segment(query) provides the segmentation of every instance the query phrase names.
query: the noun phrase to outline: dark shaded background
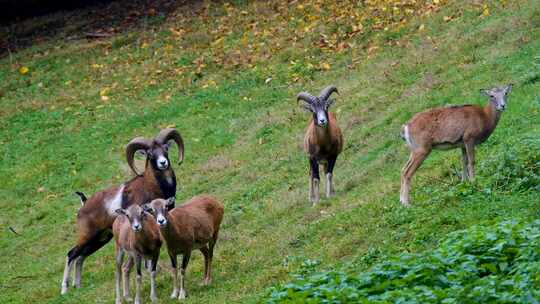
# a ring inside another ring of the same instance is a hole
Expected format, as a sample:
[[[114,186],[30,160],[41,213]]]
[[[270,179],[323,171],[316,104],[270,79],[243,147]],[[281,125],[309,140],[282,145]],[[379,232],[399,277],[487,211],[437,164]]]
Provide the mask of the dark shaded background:
[[[195,0],[71,0],[0,0],[0,58],[30,46],[44,42],[51,39],[71,41],[82,39],[102,39],[126,31],[132,31],[152,25],[156,25],[164,21],[177,11],[178,7],[185,6],[183,13],[189,13],[196,14],[203,2]]]
[[[4,25],[22,20],[31,17],[44,15],[46,14],[64,10],[71,10],[97,4],[113,2],[115,0],[0,0],[0,24]]]

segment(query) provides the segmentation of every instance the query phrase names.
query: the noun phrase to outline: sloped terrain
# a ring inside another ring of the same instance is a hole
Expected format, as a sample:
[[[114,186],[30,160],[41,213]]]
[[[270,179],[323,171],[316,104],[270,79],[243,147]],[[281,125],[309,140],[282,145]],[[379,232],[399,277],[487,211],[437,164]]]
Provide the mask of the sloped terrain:
[[[0,294],[1,303],[45,302],[50,303],[112,302],[114,295],[114,263],[112,243],[86,260],[82,288],[60,297],[60,284],[66,251],[73,245],[75,214],[80,205],[73,192],[78,189],[88,194],[131,177],[124,158],[124,146],[133,136],[152,136],[162,127],[177,126],[186,141],[186,162],[175,169],[179,185],[177,202],[204,192],[220,197],[227,208],[221,238],[216,247],[213,285],[209,287],[198,286],[202,279],[202,255],[195,254],[188,269],[188,303],[249,303],[266,301],[272,286],[280,287],[308,264],[311,272],[346,269],[347,273],[360,273],[396,254],[430,251],[451,232],[475,225],[488,226],[510,219],[526,223],[539,218],[540,84],[540,5],[535,1],[371,1],[342,3],[307,1],[247,2],[186,4],[164,14],[159,9],[141,12],[143,23],[117,31],[94,26],[86,10],[49,36],[0,58],[0,116],[4,125],[0,130],[0,228],[1,265]],[[477,179],[471,183],[459,183],[460,157],[458,151],[434,152],[417,173],[413,182],[411,208],[401,208],[398,198],[400,170],[409,154],[399,136],[400,126],[416,112],[434,106],[465,103],[485,104],[479,89],[506,83],[515,83],[507,109],[492,137],[477,150]],[[308,201],[308,162],[300,147],[305,126],[311,116],[297,106],[295,94],[303,90],[316,92],[331,82],[341,90],[334,108],[347,143],[334,171],[337,195],[312,208]],[[171,286],[167,271],[158,274],[158,297],[167,304]],[[63,16],[51,15],[25,21],[20,28],[31,28]],[[85,39],[86,29],[111,35],[100,39]],[[169,267],[164,252],[160,264],[165,271]],[[149,294],[147,281],[143,293]]]

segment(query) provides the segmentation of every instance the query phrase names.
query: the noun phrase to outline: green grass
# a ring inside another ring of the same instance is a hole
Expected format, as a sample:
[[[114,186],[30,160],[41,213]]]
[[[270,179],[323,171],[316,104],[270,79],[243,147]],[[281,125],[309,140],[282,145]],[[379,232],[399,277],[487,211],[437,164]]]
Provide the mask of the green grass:
[[[173,125],[180,130],[186,142],[186,162],[175,169],[179,185],[177,201],[205,192],[219,197],[227,207],[220,240],[216,247],[213,285],[202,288],[202,255],[196,253],[188,269],[188,303],[260,303],[270,287],[290,280],[306,259],[319,260],[318,269],[339,269],[353,262],[355,273],[366,270],[389,255],[404,252],[415,253],[434,248],[449,232],[477,225],[487,225],[510,219],[528,221],[539,217],[538,162],[540,135],[540,5],[535,1],[514,1],[503,6],[499,1],[485,1],[491,15],[482,17],[483,7],[464,1],[447,2],[425,15],[427,1],[401,25],[388,21],[388,31],[378,27],[372,14],[362,19],[365,31],[345,40],[347,21],[342,8],[323,6],[318,30],[327,33],[328,40],[345,41],[353,46],[343,49],[310,47],[321,38],[317,31],[303,32],[316,2],[302,1],[305,7],[287,11],[286,3],[273,7],[241,1],[231,6],[213,5],[194,15],[179,9],[178,17],[149,23],[148,27],[99,41],[67,41],[57,36],[0,60],[0,156],[0,227],[1,303],[46,302],[50,303],[111,302],[114,298],[114,268],[112,243],[87,260],[81,289],[58,295],[66,251],[74,244],[74,222],[79,200],[72,194],[77,189],[89,194],[131,178],[122,149],[133,136],[152,136],[161,128]],[[478,89],[505,83],[515,83],[508,107],[492,137],[477,150],[477,180],[470,184],[459,184],[460,158],[458,151],[432,153],[413,180],[412,208],[401,208],[398,199],[400,169],[409,155],[398,135],[400,126],[416,112],[448,103],[486,103]],[[347,142],[334,170],[337,196],[311,208],[308,200],[308,162],[300,147],[304,129],[310,116],[299,109],[293,97],[301,90],[316,92],[332,82],[341,90],[334,108]],[[167,304],[171,286],[167,271],[158,274],[158,297]],[[255,13],[265,16],[256,27],[261,33],[253,43],[245,42],[243,33],[252,30]],[[170,29],[188,29],[178,38]],[[23,76],[17,70],[24,65],[31,71]],[[354,12],[362,12],[369,7],[353,7]],[[144,295],[149,293],[149,283],[145,280]],[[160,265],[168,268],[164,253]],[[328,62],[330,70],[320,66],[320,62]],[[214,44],[223,32],[227,38]]]

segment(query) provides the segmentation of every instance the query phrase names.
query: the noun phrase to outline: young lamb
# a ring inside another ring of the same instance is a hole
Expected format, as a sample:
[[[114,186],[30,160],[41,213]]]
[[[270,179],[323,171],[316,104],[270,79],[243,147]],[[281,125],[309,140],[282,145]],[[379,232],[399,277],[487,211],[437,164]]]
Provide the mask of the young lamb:
[[[192,250],[199,249],[204,256],[205,264],[204,284],[207,285],[211,283],[211,266],[214,247],[217,240],[220,226],[223,217],[224,209],[223,205],[213,197],[204,195],[194,197],[184,204],[174,208],[174,198],[166,200],[162,199],[156,199],[149,203],[144,205],[143,208],[153,214],[160,227],[161,234],[166,244],[173,270],[173,291],[170,298],[177,298],[182,299],[186,298],[185,281],[186,269],[189,262]],[[181,254],[183,255],[180,277],[180,282],[178,282],[177,261],[177,256]]]
[[[155,281],[156,275],[156,268],[160,250],[162,243],[158,226],[154,218],[145,211],[138,205],[132,205],[127,210],[119,209],[115,212],[119,214],[113,224],[113,230],[116,246],[116,283],[115,287],[116,291],[116,304],[122,303],[122,297],[120,288],[123,276],[123,297],[129,301],[129,275],[133,261],[135,261],[136,271],[136,289],[135,304],[141,303],[140,292],[142,278],[141,267],[142,259],[151,260],[151,298],[152,302],[157,302],[156,285]],[[122,270],[123,257],[126,252],[129,255],[126,267]]]

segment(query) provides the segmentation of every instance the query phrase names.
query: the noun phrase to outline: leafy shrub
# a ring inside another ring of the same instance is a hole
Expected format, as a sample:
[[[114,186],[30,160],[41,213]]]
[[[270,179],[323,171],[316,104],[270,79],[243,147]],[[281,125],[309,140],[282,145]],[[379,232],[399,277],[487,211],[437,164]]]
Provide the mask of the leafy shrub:
[[[375,265],[371,270],[357,275],[339,271],[312,273],[301,272],[295,276],[295,281],[270,290],[266,303],[493,303],[538,303],[540,299],[540,220],[527,224],[514,221],[506,221],[490,227],[475,227],[453,233],[434,250],[419,254],[402,254]]]

